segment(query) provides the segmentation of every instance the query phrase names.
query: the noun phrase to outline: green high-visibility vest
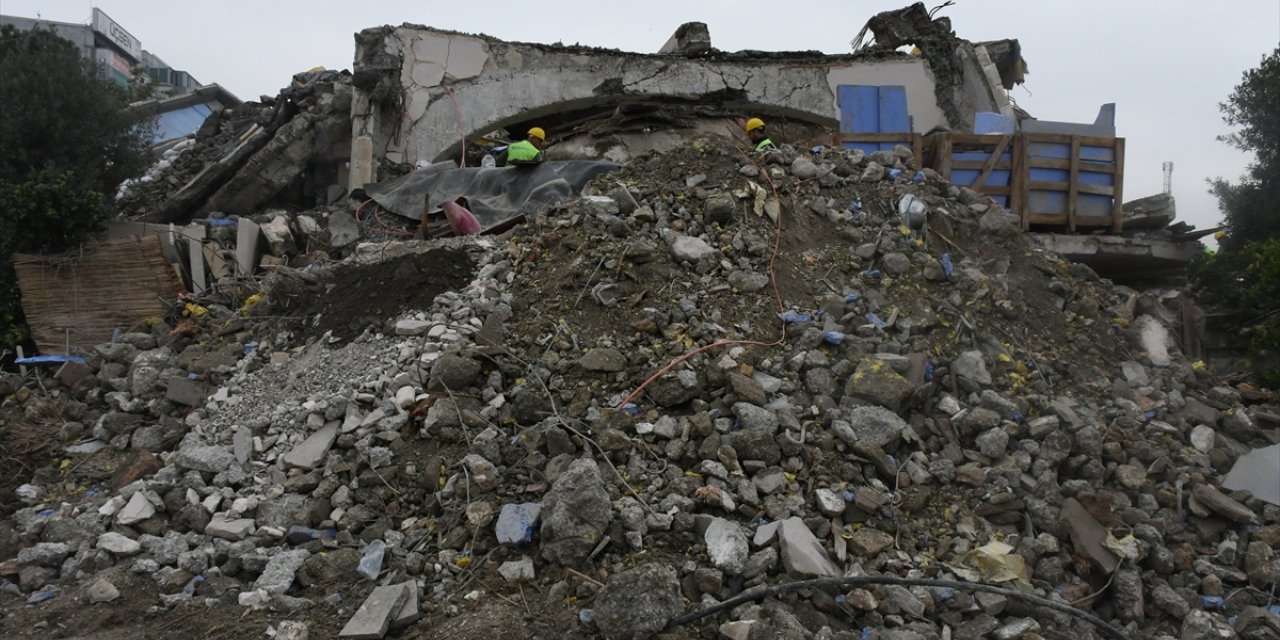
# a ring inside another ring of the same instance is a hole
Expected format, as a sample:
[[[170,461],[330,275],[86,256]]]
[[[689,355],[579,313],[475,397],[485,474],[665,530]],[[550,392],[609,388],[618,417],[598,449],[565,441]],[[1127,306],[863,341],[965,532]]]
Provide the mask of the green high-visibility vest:
[[[510,163],[529,163],[538,162],[542,159],[540,150],[527,140],[509,144],[507,151],[507,161]]]
[[[755,148],[755,151],[760,151],[773,148],[777,148],[770,139],[766,138],[758,143]]]

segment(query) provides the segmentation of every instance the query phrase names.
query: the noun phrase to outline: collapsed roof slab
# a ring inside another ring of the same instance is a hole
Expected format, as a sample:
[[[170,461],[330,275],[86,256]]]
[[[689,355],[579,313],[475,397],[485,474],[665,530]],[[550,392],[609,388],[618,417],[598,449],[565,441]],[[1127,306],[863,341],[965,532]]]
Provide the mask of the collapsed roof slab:
[[[840,85],[903,85],[913,131],[923,133],[940,126],[966,129],[953,104],[940,108],[936,90],[938,84],[926,58],[891,52],[829,56],[814,52],[779,53],[745,52],[729,54],[712,50],[695,56],[624,53],[614,50],[507,42],[484,36],[454,33],[413,25],[367,29],[358,34],[354,70],[353,137],[367,136],[372,141],[372,156],[406,164],[455,157],[460,139],[568,111],[658,99],[702,105],[717,104],[734,113],[791,118],[836,129],[841,120],[838,97]],[[972,104],[964,111],[991,110],[994,105]],[[369,159],[352,156],[352,167],[367,166]],[[986,77],[974,74],[973,82],[987,83]]]
[[[1152,235],[1126,237],[1113,235],[1082,235],[1059,233],[1030,233],[1046,248],[1059,254],[1065,259],[1087,265],[1100,275],[1121,282],[1156,279],[1184,275],[1186,266],[1202,251],[1200,242],[1176,240]]]

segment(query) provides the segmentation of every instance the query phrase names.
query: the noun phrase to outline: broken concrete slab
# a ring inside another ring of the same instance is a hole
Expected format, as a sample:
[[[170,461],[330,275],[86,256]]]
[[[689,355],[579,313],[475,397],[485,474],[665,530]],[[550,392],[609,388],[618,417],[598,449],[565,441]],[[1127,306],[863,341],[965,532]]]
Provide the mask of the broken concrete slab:
[[[1030,235],[1047,248],[1061,255],[1067,260],[1087,265],[1101,276],[1123,281],[1148,275],[1156,276],[1184,270],[1187,264],[1202,252],[1199,241],[1176,240],[1151,234],[1134,236],[1031,233]]]
[[[186,377],[174,376],[169,379],[166,388],[166,399],[179,404],[195,407],[203,404],[211,392],[209,385],[197,380],[192,380]]]
[[[286,467],[310,470],[315,468],[321,463],[336,439],[339,425],[336,421],[327,424],[314,433],[284,456],[282,459]]]
[[[781,548],[781,555],[784,566],[791,575],[798,577],[832,577],[841,575],[841,569],[831,559],[822,545],[800,518],[793,517],[782,521],[777,530]]]
[[[1192,491],[1192,498],[1201,505],[1213,512],[1234,521],[1244,523],[1255,523],[1259,521],[1258,516],[1249,508],[1213,487],[1208,485],[1198,485]]]
[[[404,584],[376,587],[339,633],[339,638],[351,640],[379,640],[385,636],[389,629],[392,620],[408,600],[408,594]]]
[[[418,586],[414,580],[410,580],[401,584],[406,593],[406,599],[404,604],[394,616],[389,625],[389,630],[393,632],[406,628],[419,620],[421,616],[418,593]]]
[[[513,560],[505,562],[500,566],[498,570],[508,584],[515,584],[523,582],[532,581],[535,577],[535,568],[532,560],[528,557],[522,557],[518,560]]]
[[[692,56],[707,53],[712,49],[712,43],[707,24],[702,22],[689,22],[681,25],[659,50],[658,54]]]
[[[278,553],[270,558],[261,574],[254,583],[254,588],[263,590],[275,594],[281,594],[288,590],[292,584],[297,573],[311,553],[303,548]]]
[[[1222,487],[1234,491],[1250,491],[1255,498],[1280,507],[1280,444],[1252,450],[1239,458],[1223,480]]]
[[[239,218],[237,225],[236,258],[237,272],[237,277],[250,277],[255,274],[262,257],[261,243],[262,235],[260,225],[246,218]]]
[[[126,525],[131,525],[148,519],[155,515],[156,511],[155,506],[139,491],[134,493],[127,504],[117,515],[116,519],[119,524]]]
[[[1105,546],[1105,541],[1108,534],[1107,529],[1100,523],[1074,498],[1069,498],[1064,502],[1061,512],[1060,519],[1066,527],[1077,552],[1098,567],[1106,574],[1113,573],[1121,561],[1112,551]]]
[[[227,519],[225,515],[219,514],[212,518],[204,530],[205,535],[234,541],[243,540],[254,531],[255,520],[246,518],[232,519]]]

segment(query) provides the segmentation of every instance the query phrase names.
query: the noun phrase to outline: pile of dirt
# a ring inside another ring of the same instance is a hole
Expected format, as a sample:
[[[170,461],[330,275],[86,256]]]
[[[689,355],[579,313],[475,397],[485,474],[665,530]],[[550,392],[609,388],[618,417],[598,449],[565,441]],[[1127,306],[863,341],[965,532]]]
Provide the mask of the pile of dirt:
[[[470,282],[474,274],[474,264],[466,252],[460,249],[441,248],[423,252],[406,254],[386,261],[319,270],[314,279],[295,281],[303,284],[300,288],[278,283],[271,293],[272,305],[264,307],[264,311],[296,318],[301,336],[308,339],[330,332],[339,340],[351,340],[370,328],[379,328],[388,319],[410,310],[429,308],[436,296],[447,291],[456,291]]]
[[[401,637],[492,637],[499,619],[531,637],[635,638],[664,630],[673,639],[736,637],[927,639],[997,637],[1266,637],[1278,619],[1265,608],[1280,571],[1280,507],[1228,486],[1222,475],[1256,449],[1280,441],[1277,411],[1223,384],[1178,350],[1177,298],[1117,287],[1031,243],[998,204],[913,166],[910,151],[780,150],[750,156],[719,141],[694,141],[679,151],[642,158],[504,237],[360,246],[351,260],[302,272],[280,269],[248,316],[211,306],[197,336],[175,339],[156,326],[100,348],[93,376],[66,390],[109,451],[174,449],[110,485],[73,471],[33,472],[42,495],[0,525],[0,590],[0,605],[30,600],[34,611],[64,611],[98,579],[128,586],[119,571],[151,576],[159,589],[135,594],[155,605],[153,622],[211,634],[245,630],[238,612],[259,623],[308,619],[312,633],[332,633],[371,591],[354,568],[363,555],[377,579],[422,609]],[[757,600],[689,622],[682,615],[747,595]],[[847,575],[862,582],[791,590],[799,579]],[[80,633],[98,618],[87,614],[71,627]]]

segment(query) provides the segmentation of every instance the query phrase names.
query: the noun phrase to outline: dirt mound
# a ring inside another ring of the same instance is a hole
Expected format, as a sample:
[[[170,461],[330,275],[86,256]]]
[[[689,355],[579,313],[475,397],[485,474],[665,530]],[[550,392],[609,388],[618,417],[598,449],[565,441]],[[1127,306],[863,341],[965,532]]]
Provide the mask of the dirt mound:
[[[456,290],[470,282],[475,270],[474,263],[464,250],[449,248],[440,248],[424,252],[408,254],[375,264],[343,265],[325,271],[313,281],[294,287],[281,284],[281,290],[272,294],[275,309],[283,314],[300,318],[302,336],[309,338],[331,331],[334,338],[349,341],[371,327],[381,327],[385,321],[404,311],[429,308],[435,297],[443,292]]]

